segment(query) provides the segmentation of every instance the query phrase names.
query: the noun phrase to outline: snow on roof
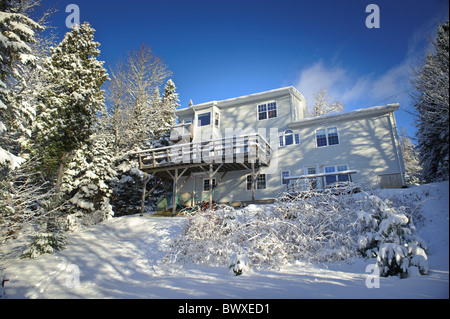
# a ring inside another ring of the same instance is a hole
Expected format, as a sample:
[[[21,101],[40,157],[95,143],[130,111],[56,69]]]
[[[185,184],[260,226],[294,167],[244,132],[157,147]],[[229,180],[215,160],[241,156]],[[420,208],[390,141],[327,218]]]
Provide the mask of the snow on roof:
[[[221,107],[225,107],[239,103],[243,102],[243,101],[247,102],[260,99],[268,99],[282,94],[286,94],[291,93],[295,95],[300,99],[305,99],[301,93],[293,86],[287,86],[289,87],[284,87],[267,91],[256,93],[228,99],[217,101],[216,100],[194,105],[190,107],[180,109],[176,111],[179,115],[193,113],[193,111],[210,107],[214,105]]]
[[[298,127],[304,125],[310,125],[319,122],[336,120],[353,118],[358,117],[372,115],[389,113],[390,112],[397,111],[399,107],[399,102],[394,104],[389,104],[381,106],[377,106],[366,108],[359,109],[348,112],[343,112],[343,113],[323,115],[321,116],[304,118],[288,124],[289,127]]]

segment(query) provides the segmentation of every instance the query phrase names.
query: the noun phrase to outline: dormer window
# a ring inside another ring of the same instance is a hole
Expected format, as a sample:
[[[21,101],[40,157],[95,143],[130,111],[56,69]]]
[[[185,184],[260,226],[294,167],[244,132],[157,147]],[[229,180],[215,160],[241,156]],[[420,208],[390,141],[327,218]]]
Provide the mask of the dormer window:
[[[271,103],[266,103],[258,105],[257,112],[258,110],[258,120],[263,120],[277,117],[277,106],[276,102],[269,102]]]
[[[211,113],[209,112],[205,113],[203,113],[198,115],[198,127],[210,125],[211,123]]]

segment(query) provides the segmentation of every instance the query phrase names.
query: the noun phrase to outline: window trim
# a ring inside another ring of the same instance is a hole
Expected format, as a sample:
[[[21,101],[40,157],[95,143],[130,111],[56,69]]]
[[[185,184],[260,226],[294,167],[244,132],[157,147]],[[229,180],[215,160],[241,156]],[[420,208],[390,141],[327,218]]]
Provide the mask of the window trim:
[[[257,104],[256,109],[257,113],[256,111],[257,120],[260,121],[268,120],[276,118],[278,118],[278,106],[277,101],[266,101],[268,102],[264,102]],[[265,118],[260,119],[260,114],[265,114]],[[271,117],[269,117],[270,112],[274,112],[275,115]],[[260,111],[260,107],[264,106],[265,111]],[[272,108],[274,103],[275,108],[273,109],[269,109],[272,105]]]
[[[330,126],[332,127],[319,128],[315,130],[315,148],[320,148],[332,146],[340,145],[340,136],[339,127],[337,126]],[[336,136],[331,136],[332,138],[336,137],[337,139],[337,143],[331,144],[330,143],[330,135],[329,130],[331,129],[336,129]],[[318,137],[318,132],[320,131],[325,131],[325,135],[323,136]],[[325,140],[326,144],[322,145],[319,145],[318,140],[320,137],[321,141]]]
[[[259,174],[256,179],[255,184],[255,190],[266,189],[267,187],[267,183],[266,174]],[[251,191],[251,174],[247,174],[249,175],[246,175],[246,189],[247,191]],[[263,188],[258,187],[259,183],[263,183],[264,181],[264,187],[261,187]],[[264,179],[259,181],[258,180],[259,178]]]

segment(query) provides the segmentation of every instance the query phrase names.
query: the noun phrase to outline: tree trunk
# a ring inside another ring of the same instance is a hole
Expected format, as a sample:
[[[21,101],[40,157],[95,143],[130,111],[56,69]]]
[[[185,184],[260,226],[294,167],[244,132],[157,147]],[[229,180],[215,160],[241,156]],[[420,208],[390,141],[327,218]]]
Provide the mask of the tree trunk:
[[[64,163],[67,152],[64,152],[61,157],[57,175],[57,179],[55,189],[55,201],[58,201],[60,198],[60,192],[64,170]]]

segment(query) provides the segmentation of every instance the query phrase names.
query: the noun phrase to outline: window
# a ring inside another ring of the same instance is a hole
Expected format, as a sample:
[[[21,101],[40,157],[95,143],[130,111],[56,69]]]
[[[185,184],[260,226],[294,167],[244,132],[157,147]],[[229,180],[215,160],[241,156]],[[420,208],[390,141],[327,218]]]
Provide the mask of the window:
[[[263,120],[277,117],[277,107],[276,102],[269,102],[271,103],[267,103],[258,105],[258,120]]]
[[[339,140],[337,127],[333,127],[325,129],[320,129],[316,130],[316,139],[317,147],[321,147],[339,144]]]
[[[270,102],[272,103],[268,103],[268,118],[273,118],[277,117],[277,109],[276,102]]]
[[[293,132],[291,130],[287,130],[286,132],[285,130],[285,145],[292,145],[294,141],[293,136]]]
[[[266,187],[266,176],[265,174],[261,174],[256,178],[255,189],[265,189]],[[247,190],[251,190],[252,181],[252,177],[251,175],[247,175]]]
[[[309,184],[310,189],[316,189],[317,187],[317,178],[310,178],[309,180],[308,178]],[[316,174],[316,167],[308,167],[307,170],[307,174],[310,175]]]
[[[334,183],[337,181],[336,176],[337,175],[329,175],[331,176],[326,176],[326,182],[327,184]],[[333,166],[331,167],[325,167],[325,173],[334,173],[336,172],[336,168]]]
[[[326,176],[326,182],[327,184],[334,183],[338,181],[341,182],[345,182],[350,180],[348,174],[343,174],[345,175],[334,175]],[[348,165],[337,165],[339,166],[335,166],[325,167],[324,169],[325,173],[331,173],[347,171],[348,169]]]
[[[338,175],[338,181],[342,182],[345,181],[349,181],[349,175],[347,174],[343,175]],[[337,171],[340,172],[346,171],[348,170],[348,166],[346,165],[339,165],[341,166],[337,166]]]
[[[215,113],[215,118],[214,122],[216,127],[220,126],[219,125],[219,113]]]
[[[281,181],[283,185],[284,183],[284,185],[288,183],[287,179],[286,181],[285,178],[290,176],[290,171],[282,171],[281,174]]]
[[[210,125],[211,121],[211,113],[209,112],[207,113],[203,113],[198,115],[198,126],[205,126]]]
[[[300,141],[299,134],[294,134],[292,130],[286,130],[283,135],[279,137],[280,141],[280,147],[289,145],[293,145],[294,143],[298,145]]]
[[[209,186],[209,177],[208,179],[204,179],[203,190],[205,191],[209,191],[210,187]],[[212,180],[212,189],[215,189],[216,185],[216,180],[214,177]]]
[[[334,145],[339,144],[339,141],[337,127],[327,128],[328,138],[328,145]]]

